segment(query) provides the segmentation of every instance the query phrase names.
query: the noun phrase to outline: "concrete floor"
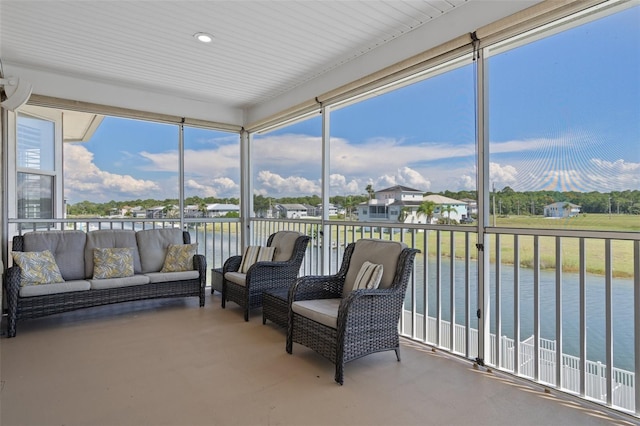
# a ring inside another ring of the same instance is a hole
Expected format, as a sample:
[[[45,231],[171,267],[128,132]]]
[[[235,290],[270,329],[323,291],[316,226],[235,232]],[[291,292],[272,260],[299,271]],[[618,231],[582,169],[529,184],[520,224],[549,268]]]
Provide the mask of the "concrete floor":
[[[260,310],[255,311],[249,323],[245,323],[240,309],[230,302],[226,310],[220,309],[220,297],[207,295],[207,307],[200,309],[195,298],[131,303],[95,308],[19,323],[17,338],[0,338],[0,421],[2,425],[474,425],[575,425],[636,424],[631,416],[618,415],[593,404],[584,404],[561,394],[546,394],[541,387],[495,372],[474,369],[470,363],[410,342],[403,342],[401,363],[397,363],[393,352],[374,354],[346,365],[344,387],[333,382],[334,366],[308,349],[296,344],[293,355],[285,353],[285,332],[272,324],[262,325]]]

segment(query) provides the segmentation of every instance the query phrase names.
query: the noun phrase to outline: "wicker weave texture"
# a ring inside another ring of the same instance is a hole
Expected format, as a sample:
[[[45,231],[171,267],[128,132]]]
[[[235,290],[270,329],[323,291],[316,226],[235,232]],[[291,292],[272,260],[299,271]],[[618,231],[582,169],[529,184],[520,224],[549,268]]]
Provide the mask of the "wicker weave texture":
[[[310,238],[302,235],[295,241],[292,257],[287,261],[258,262],[250,267],[246,275],[245,286],[236,284],[225,279],[223,283],[222,307],[225,307],[226,301],[233,301],[243,308],[245,321],[249,321],[249,310],[263,306],[263,295],[265,291],[277,289],[289,289],[296,281]],[[242,260],[241,256],[233,256],[226,261],[223,267],[223,272],[237,272]],[[271,246],[275,234],[271,234],[267,242],[267,246]]]
[[[199,298],[199,306],[205,306],[206,260],[203,255],[194,255],[194,269],[198,270],[200,276],[194,279],[154,283],[126,287],[81,291],[63,293],[23,298],[19,296],[21,272],[19,267],[13,266],[7,270],[5,284],[8,312],[8,337],[15,337],[17,329],[17,322],[21,320],[46,316],[91,307],[131,301],[162,298],[187,297],[193,296]],[[14,237],[14,252],[23,247],[22,237]],[[190,238],[186,231],[183,235],[184,242],[189,244]]]
[[[335,381],[342,384],[344,379],[344,367],[345,363],[375,352],[394,350],[399,361],[399,341],[398,324],[407,287],[413,268],[414,259],[419,250],[405,248],[400,254],[393,282],[389,289],[361,289],[352,292],[341,300],[338,312],[337,329],[329,327],[295,313],[289,308],[289,313],[286,350],[291,354],[294,341],[312,349],[335,364]],[[340,298],[349,264],[355,246],[354,242],[346,248],[340,271],[336,275],[323,277],[301,277],[290,290],[289,303],[300,300],[310,300],[322,298]]]
[[[268,319],[281,327],[286,328],[288,323],[288,297],[289,289],[277,289],[275,290],[269,290],[264,292],[263,301],[263,323],[264,325]]]

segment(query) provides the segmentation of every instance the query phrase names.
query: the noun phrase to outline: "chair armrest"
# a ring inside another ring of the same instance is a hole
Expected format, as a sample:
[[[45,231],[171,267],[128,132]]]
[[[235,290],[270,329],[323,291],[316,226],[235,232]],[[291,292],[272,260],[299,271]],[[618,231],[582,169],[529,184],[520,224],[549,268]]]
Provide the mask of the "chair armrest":
[[[338,329],[345,326],[348,322],[357,321],[361,322],[366,326],[378,327],[386,322],[390,322],[391,326],[397,326],[403,302],[403,293],[399,292],[392,288],[387,289],[361,289],[353,291],[341,300],[340,306],[338,312],[337,325]],[[371,313],[375,313],[375,321],[370,321]],[[359,321],[362,316],[369,318],[365,321]]]
[[[335,275],[329,276],[306,276],[299,278],[291,288],[289,298],[290,301],[310,300],[318,299],[339,298],[342,296],[342,290],[344,283],[344,276]]]
[[[21,270],[19,266],[15,265],[7,269],[5,276],[4,284],[7,300],[7,306],[10,311],[15,311],[17,308],[17,302],[20,288],[21,274]]]
[[[235,255],[237,256],[232,256],[227,259],[224,263],[223,268],[223,275],[227,272],[236,272],[239,270],[242,260],[242,256],[240,255]]]
[[[196,254],[193,258],[194,271],[196,269],[199,273],[199,277],[201,282],[201,286],[204,287],[206,284],[206,274],[207,264],[205,256],[200,254]]]

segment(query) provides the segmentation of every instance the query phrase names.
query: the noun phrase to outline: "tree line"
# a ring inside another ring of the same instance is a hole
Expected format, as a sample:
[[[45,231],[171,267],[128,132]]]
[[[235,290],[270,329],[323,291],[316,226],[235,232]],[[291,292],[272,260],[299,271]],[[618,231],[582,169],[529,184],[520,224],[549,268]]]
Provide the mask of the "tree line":
[[[580,206],[581,213],[592,213],[633,214],[640,214],[640,190],[614,191],[607,193],[593,191],[585,192],[569,191],[565,192],[555,191],[537,191],[517,192],[508,186],[490,193],[490,210],[492,214],[495,204],[495,213],[503,215],[543,215],[545,206],[556,202],[571,203]],[[463,198],[477,199],[476,191],[445,191],[439,194],[459,200]]]
[[[508,186],[500,190],[490,192],[490,211],[502,215],[544,215],[544,206],[557,202],[571,203],[581,206],[581,213],[640,214],[640,190],[613,191],[608,193],[595,192],[557,191],[539,191],[517,192]],[[128,207],[141,207],[145,209],[162,206],[169,210],[178,204],[178,198],[159,200],[153,199],[118,201],[112,200],[105,203],[94,203],[89,200],[67,205],[67,214],[74,216],[107,216]],[[254,211],[265,211],[277,204],[300,204],[316,206],[322,203],[321,196],[314,195],[295,197],[266,197],[262,195],[254,195]],[[366,190],[367,194],[338,195],[329,198],[331,203],[352,212],[357,205],[370,199],[375,191],[370,184]],[[185,205],[197,205],[203,212],[208,204],[218,203],[239,205],[239,198],[224,198],[192,196],[185,199]],[[477,191],[446,191],[439,192],[428,192],[424,195],[436,194],[459,200],[466,199],[477,200]]]

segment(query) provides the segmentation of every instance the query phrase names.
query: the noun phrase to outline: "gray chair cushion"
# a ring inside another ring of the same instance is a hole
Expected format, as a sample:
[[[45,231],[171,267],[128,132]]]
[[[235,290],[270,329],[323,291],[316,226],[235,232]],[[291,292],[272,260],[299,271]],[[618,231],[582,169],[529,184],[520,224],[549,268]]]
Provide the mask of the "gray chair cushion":
[[[383,274],[378,288],[385,289],[390,287],[396,272],[397,262],[402,250],[407,247],[404,243],[386,240],[368,239],[362,239],[357,241],[349,264],[349,268],[347,272],[343,289],[343,297],[349,294],[352,290],[359,271],[365,261],[383,265]]]
[[[143,230],[136,233],[137,244],[140,257],[142,273],[158,272],[162,269],[169,244],[184,244],[182,229],[174,228],[169,229],[161,229]]]
[[[25,286],[20,288],[19,295],[21,297],[30,297],[48,295],[70,292],[81,291],[87,291],[90,289],[90,285],[89,281],[83,280],[73,280],[60,283]]]
[[[332,328],[337,329],[337,322],[338,312],[341,301],[341,299],[334,298],[332,299],[323,299],[300,301],[292,302],[292,311],[307,318]]]
[[[229,281],[244,287],[245,285],[246,287],[246,274],[237,272],[229,272],[225,273],[224,278]]]
[[[132,230],[95,230],[87,233],[87,239],[84,254],[85,272],[85,276],[90,279],[93,275],[94,266],[93,257],[93,248],[133,248],[132,252],[134,265],[134,273],[139,274],[142,272],[139,253],[138,252],[136,236],[136,232]]]
[[[298,232],[292,231],[278,231],[274,236],[271,243],[270,247],[275,247],[276,249],[273,259],[273,261],[288,261],[292,257],[296,241],[302,234]]]
[[[142,275],[133,275],[135,276],[117,278],[99,279],[93,279],[89,280],[91,285],[91,289],[97,290],[102,289],[114,288],[131,286],[138,285],[143,285],[149,283],[149,277]]]
[[[86,240],[86,234],[82,231],[73,230],[63,231],[55,230],[57,231],[39,231],[26,233],[23,237],[23,251],[40,251],[49,250],[53,254],[61,274],[65,281],[74,280],[81,280],[85,278],[84,252]]]

